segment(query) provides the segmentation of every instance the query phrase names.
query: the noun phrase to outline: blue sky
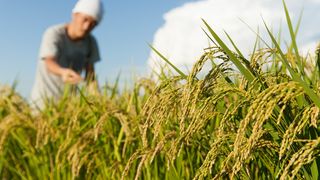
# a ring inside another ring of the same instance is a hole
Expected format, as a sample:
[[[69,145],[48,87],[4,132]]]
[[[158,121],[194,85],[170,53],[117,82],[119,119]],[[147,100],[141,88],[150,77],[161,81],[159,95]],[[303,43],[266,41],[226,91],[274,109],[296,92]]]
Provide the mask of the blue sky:
[[[147,43],[152,43],[154,34],[159,27],[164,23],[163,14],[171,9],[193,0],[161,0],[157,1],[143,0],[104,0],[106,13],[102,23],[92,32],[97,38],[99,43],[102,60],[96,67],[100,82],[107,80],[113,81],[121,69],[123,76],[127,76],[132,72],[145,72],[147,61],[150,50]],[[77,0],[41,0],[30,0],[26,1],[16,0],[0,0],[0,18],[1,22],[0,29],[0,84],[12,84],[16,78],[18,81],[17,89],[23,96],[28,97],[33,84],[40,43],[42,34],[47,27],[56,24],[67,22],[71,19],[71,11]]]

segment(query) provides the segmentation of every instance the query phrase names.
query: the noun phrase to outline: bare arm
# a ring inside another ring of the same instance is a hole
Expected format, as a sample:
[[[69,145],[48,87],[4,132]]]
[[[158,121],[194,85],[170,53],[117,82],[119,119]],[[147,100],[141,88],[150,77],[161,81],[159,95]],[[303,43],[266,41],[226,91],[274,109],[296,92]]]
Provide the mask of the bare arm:
[[[59,76],[62,76],[63,72],[63,68],[59,65],[56,62],[55,58],[53,57],[46,57],[45,59],[45,63],[48,70],[52,73]]]
[[[50,72],[56,75],[61,77],[63,81],[63,82],[71,84],[77,84],[82,81],[82,79],[80,75],[71,69],[61,67],[56,61],[57,60],[53,57],[46,57],[44,61],[45,61],[46,66],[49,71]]]

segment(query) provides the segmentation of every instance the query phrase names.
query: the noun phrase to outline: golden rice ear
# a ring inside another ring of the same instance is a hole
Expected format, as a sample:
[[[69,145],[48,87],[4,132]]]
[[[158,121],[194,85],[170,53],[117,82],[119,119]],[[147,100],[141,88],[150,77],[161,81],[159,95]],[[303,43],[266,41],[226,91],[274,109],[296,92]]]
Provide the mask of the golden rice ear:
[[[257,49],[246,59],[235,46],[235,52],[225,46],[226,44],[213,32],[215,38],[220,41],[213,47],[209,47],[196,63],[190,73],[184,73],[172,64],[167,58],[163,59],[177,72],[169,73],[165,66],[158,81],[148,77],[133,83],[133,88],[121,88],[120,74],[114,84],[106,84],[101,94],[96,81],[67,88],[63,97],[57,102],[49,99],[45,109],[37,114],[31,115],[31,109],[26,101],[11,87],[0,89],[0,179],[82,179],[245,179],[318,179],[320,147],[319,116],[320,111],[316,100],[320,93],[319,84],[319,71],[316,56],[300,58],[301,62],[310,60],[310,66],[303,66],[310,69],[311,74],[304,74],[299,67],[291,68],[298,57],[292,53],[292,46],[285,51],[279,48],[271,48]],[[238,70],[232,63],[237,63],[242,70]],[[72,92],[75,87],[78,93]],[[285,61],[288,66],[282,66]],[[265,64],[271,65],[264,68]]]
[[[96,96],[100,96],[101,94],[101,92],[99,88],[98,83],[97,81],[91,81],[93,82],[88,82],[86,86],[86,90],[88,93],[88,95]]]

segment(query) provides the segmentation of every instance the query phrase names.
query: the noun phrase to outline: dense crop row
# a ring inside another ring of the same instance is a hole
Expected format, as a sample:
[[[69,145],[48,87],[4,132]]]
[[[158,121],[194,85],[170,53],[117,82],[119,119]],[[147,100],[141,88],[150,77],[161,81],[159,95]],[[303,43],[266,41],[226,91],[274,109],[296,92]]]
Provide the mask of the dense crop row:
[[[293,42],[285,51],[281,50],[273,35],[269,33],[274,45],[270,47],[254,50],[249,58],[245,58],[234,44],[234,53],[204,21],[214,45],[206,49],[189,74],[185,74],[174,67],[177,73],[164,73],[159,75],[159,80],[143,79],[137,82],[132,90],[117,91],[117,85],[107,86],[99,91],[85,88],[79,89],[78,95],[71,96],[68,92],[57,105],[49,102],[46,109],[37,115],[33,114],[28,104],[11,89],[1,90],[0,101],[0,179],[74,179],[199,179],[207,178],[226,179],[285,179],[289,178],[308,179],[317,179],[320,165],[319,96],[319,57],[317,52],[304,57],[299,54],[295,40],[295,36],[288,13],[285,7],[288,25]],[[209,70],[203,70],[205,66],[210,66]]]

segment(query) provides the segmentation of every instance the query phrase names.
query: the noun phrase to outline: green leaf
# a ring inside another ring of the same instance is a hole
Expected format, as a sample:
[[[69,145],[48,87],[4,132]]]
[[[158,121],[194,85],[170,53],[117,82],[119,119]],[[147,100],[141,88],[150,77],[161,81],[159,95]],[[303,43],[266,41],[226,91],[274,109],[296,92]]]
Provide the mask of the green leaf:
[[[268,27],[267,26],[265,21],[263,20],[265,26],[271,39],[274,44],[280,55],[280,58],[282,62],[289,71],[294,81],[298,82],[303,88],[304,89],[306,93],[317,106],[320,107],[320,99],[315,93],[308,85],[305,81],[302,80],[298,73],[293,70],[281,49],[275,38],[272,34]]]
[[[301,74],[305,74],[304,71],[301,58],[299,54],[299,53],[296,41],[296,34],[298,29],[297,27],[296,32],[294,32],[292,24],[287,7],[284,0],[283,0],[283,4],[285,12],[287,23],[289,30],[292,42],[292,46],[293,46],[295,52],[295,56],[297,61],[298,67]]]
[[[113,85],[112,90],[111,97],[109,98],[113,99],[115,96],[117,92],[120,79],[121,71],[119,71],[119,72],[116,79],[114,86]]]
[[[319,172],[317,171],[319,171],[316,160],[314,160],[311,166],[311,171],[312,179],[319,179]]]
[[[175,66],[166,58],[158,51],[151,45],[149,45],[152,50],[157,54],[167,63],[178,73],[185,79],[187,79],[187,75],[186,75]]]
[[[227,46],[219,37],[212,29],[203,18],[202,20],[206,26],[210,33],[220,46],[230,58],[230,59],[244,76],[249,82],[253,82],[255,78],[253,74],[247,69],[245,68],[241,62],[232,52]]]

